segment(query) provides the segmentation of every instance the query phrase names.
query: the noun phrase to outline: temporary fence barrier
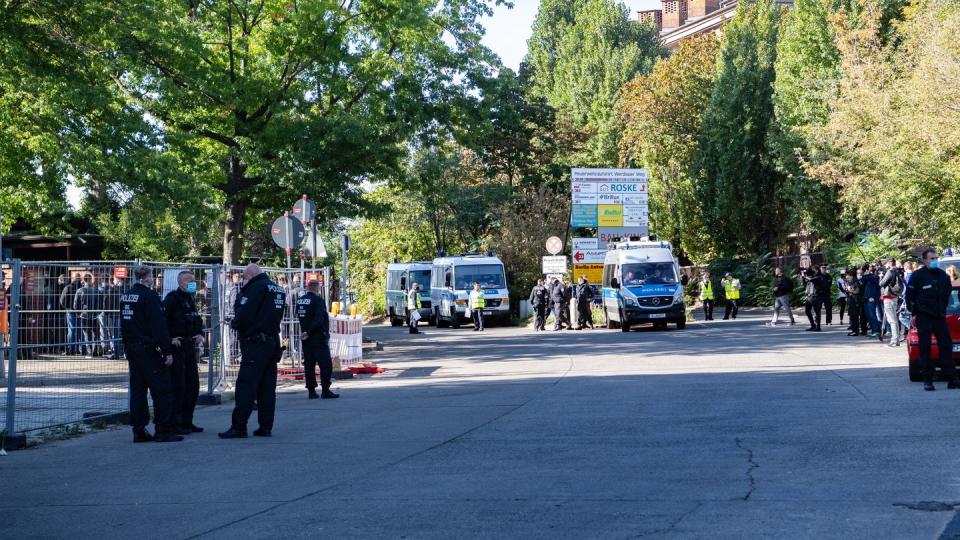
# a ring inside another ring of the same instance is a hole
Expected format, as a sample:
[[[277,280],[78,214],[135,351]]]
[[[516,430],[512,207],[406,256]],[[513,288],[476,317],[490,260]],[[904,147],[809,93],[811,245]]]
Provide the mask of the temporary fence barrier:
[[[343,368],[362,362],[362,337],[363,321],[355,317],[337,315],[330,318],[330,345],[331,353],[334,363],[338,363]]]
[[[71,261],[35,262],[12,260],[0,265],[0,388],[0,433],[23,433],[125,414],[128,410],[128,366],[123,351],[119,320],[119,297],[133,285],[133,268],[140,264],[154,269],[154,288],[162,298],[178,287],[178,276],[185,270],[195,274],[198,285],[195,297],[204,330],[204,342],[198,349],[202,398],[213,397],[234,386],[240,362],[240,351],[235,332],[230,329],[242,268],[217,265],[201,265],[170,262],[114,261],[81,262]],[[302,278],[309,277],[296,270],[266,268],[268,276],[290,292],[280,334],[287,348],[281,367],[302,367],[298,322],[295,315],[296,298],[303,293]],[[320,274],[330,284],[328,269]]]

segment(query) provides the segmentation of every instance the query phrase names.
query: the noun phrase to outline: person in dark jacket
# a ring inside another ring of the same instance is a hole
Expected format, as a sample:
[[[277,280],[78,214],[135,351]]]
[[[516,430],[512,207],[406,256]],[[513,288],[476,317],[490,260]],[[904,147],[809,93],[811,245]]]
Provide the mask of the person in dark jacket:
[[[864,265],[863,269],[863,274],[860,280],[863,286],[866,318],[870,328],[870,332],[869,337],[880,338],[880,311],[882,306],[881,299],[881,291],[878,278],[873,267],[869,265]]]
[[[920,354],[920,365],[924,382],[924,391],[934,391],[933,379],[936,365],[931,358],[931,336],[936,337],[938,347],[940,367],[948,380],[948,389],[960,389],[960,383],[952,356],[952,340],[946,320],[946,313],[952,291],[950,278],[938,265],[937,251],[933,249],[925,249],[921,257],[923,266],[913,273],[907,286],[906,301],[910,311],[915,315],[914,323],[917,330]]]
[[[79,319],[82,332],[83,345],[81,347],[86,357],[98,356],[102,353],[101,346],[98,317],[101,310],[101,294],[97,289],[94,277],[88,273],[83,276],[83,285],[77,291],[73,303],[73,310],[79,314]]]
[[[79,350],[78,344],[82,339],[82,331],[78,317],[78,314],[74,312],[74,302],[77,291],[83,286],[80,273],[76,273],[71,281],[64,286],[60,293],[59,303],[60,307],[65,313],[66,337],[64,355],[71,355],[78,354]]]
[[[594,296],[594,292],[587,280],[586,276],[582,276],[579,280],[576,299],[577,300],[578,324],[577,329],[582,331],[588,324],[590,329],[594,329],[594,324],[592,314],[591,306]]]
[[[173,346],[174,363],[171,367],[172,393],[172,422],[177,433],[182,435],[202,432],[203,428],[196,426],[193,422],[194,413],[199,394],[199,373],[196,348],[202,346],[204,341],[202,320],[197,310],[195,296],[197,289],[197,284],[194,274],[188,271],[181,271],[177,277],[178,288],[167,294],[164,301],[164,307],[166,319]]]
[[[234,305],[234,317],[229,326],[237,332],[242,358],[236,384],[235,403],[230,429],[218,435],[223,439],[242,438],[247,436],[247,423],[253,410],[254,400],[257,404],[259,428],[254,431],[254,436],[269,437],[272,433],[276,401],[277,364],[281,358],[280,333],[286,298],[286,291],[270,280],[256,264],[250,264],[244,269],[243,276],[245,282]]]
[[[801,270],[801,275],[805,288],[805,312],[811,326],[806,331],[821,331],[822,290],[824,288],[821,282],[823,278],[822,274],[813,268],[808,267]]]
[[[824,318],[827,325],[832,325],[832,312],[833,308],[832,293],[833,278],[829,271],[828,266],[824,264],[819,267],[821,278],[821,287],[818,292],[824,311]]]
[[[172,345],[159,296],[151,288],[153,281],[152,271],[146,267],[138,267],[133,271],[137,283],[120,298],[121,332],[125,353],[129,364],[130,382],[129,390],[131,422],[135,443],[155,440],[159,442],[176,442],[184,439],[173,432],[171,418],[171,390],[170,367],[173,363]],[[155,435],[151,436],[146,430],[150,417],[147,399],[148,389],[153,401],[154,410]]]
[[[297,314],[301,331],[300,338],[303,344],[305,381],[309,399],[334,399],[340,396],[330,390],[332,379],[332,358],[329,346],[330,330],[329,318],[324,298],[319,295],[320,289],[320,280],[308,280],[307,292],[297,300]],[[316,392],[317,385],[316,374],[316,368],[318,364],[320,368],[321,378],[320,384],[322,391],[319,396]]]
[[[565,285],[558,279],[555,279],[551,292],[551,297],[550,297],[553,308],[555,320],[555,325],[553,329],[555,331],[561,330],[566,317],[563,315],[567,294]]]
[[[573,298],[573,286],[566,278],[563,282],[564,290],[563,303],[560,311],[567,330],[573,330],[573,327],[570,314],[570,305]]]
[[[860,336],[864,331],[865,326],[863,305],[864,301],[862,285],[855,270],[849,269],[844,278],[845,279],[844,290],[847,296],[848,311],[850,324],[848,336]]]
[[[773,288],[774,304],[774,315],[772,321],[767,325],[772,326],[776,326],[778,322],[781,309],[783,309],[789,317],[791,326],[795,324],[795,320],[790,303],[790,296],[793,291],[794,287],[793,281],[787,276],[786,276],[781,268],[778,267],[773,270],[775,275]]]
[[[534,331],[541,331],[545,330],[546,315],[549,303],[549,291],[543,284],[543,280],[541,277],[532,289],[530,294],[529,301],[533,309],[535,317],[534,326]]]
[[[905,290],[905,283],[901,269],[897,267],[897,260],[891,257],[887,262],[887,269],[879,283],[881,290],[881,298],[885,323],[889,324],[891,336],[888,346],[893,347],[900,346],[901,340],[900,323],[898,313],[900,305],[900,299]],[[883,337],[881,332],[881,342]]]

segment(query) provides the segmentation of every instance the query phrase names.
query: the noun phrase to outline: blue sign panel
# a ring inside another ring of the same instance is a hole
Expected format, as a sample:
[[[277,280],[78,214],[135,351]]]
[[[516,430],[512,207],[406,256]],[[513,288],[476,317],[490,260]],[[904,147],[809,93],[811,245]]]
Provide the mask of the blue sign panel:
[[[595,205],[573,205],[572,216],[572,227],[598,227],[598,207]]]

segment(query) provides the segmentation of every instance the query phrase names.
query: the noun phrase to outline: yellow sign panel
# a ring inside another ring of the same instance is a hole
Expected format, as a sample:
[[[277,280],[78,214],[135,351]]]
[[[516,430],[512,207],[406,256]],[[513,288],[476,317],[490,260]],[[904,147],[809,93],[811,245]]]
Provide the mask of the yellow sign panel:
[[[598,225],[601,227],[623,227],[623,205],[598,205]]]
[[[579,280],[581,276],[586,276],[589,284],[600,284],[602,280],[602,276],[604,265],[602,264],[575,264],[573,271],[574,280],[575,282]]]

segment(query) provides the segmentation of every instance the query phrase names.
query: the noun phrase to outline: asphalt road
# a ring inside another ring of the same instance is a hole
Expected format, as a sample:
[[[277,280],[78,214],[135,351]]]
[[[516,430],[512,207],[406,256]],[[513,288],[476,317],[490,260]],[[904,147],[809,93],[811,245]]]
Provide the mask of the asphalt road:
[[[417,337],[388,326],[366,331],[386,344],[374,359],[389,370],[385,374],[336,384],[343,397],[336,401],[308,400],[300,388],[281,395],[274,438],[219,441],[214,432],[227,428],[230,406],[205,408],[197,421],[208,429],[183,443],[132,445],[128,429],[115,429],[0,457],[0,538],[159,537],[510,538],[766,537],[789,538],[933,538],[960,528],[952,523],[960,499],[957,467],[960,462],[960,391],[947,391],[942,381],[932,394],[907,381],[904,349],[893,350],[833,328],[816,335],[795,327],[765,328],[754,315],[736,321],[692,324],[684,331],[597,331],[533,333],[525,329],[427,330]]]

